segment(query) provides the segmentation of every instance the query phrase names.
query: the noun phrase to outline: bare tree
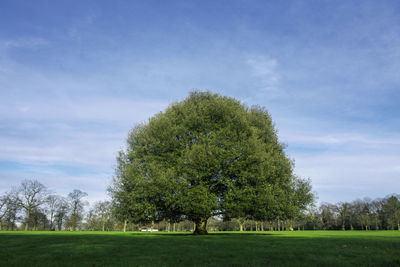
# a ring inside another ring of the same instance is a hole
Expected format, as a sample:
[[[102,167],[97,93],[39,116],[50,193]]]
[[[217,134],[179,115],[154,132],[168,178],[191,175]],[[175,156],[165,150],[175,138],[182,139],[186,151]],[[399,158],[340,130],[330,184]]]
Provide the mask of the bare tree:
[[[9,209],[9,197],[7,192],[5,195],[0,196],[0,223],[8,211]],[[0,230],[1,228],[1,223],[0,225]]]
[[[65,205],[65,201],[64,197],[57,195],[49,195],[46,200],[47,207],[47,211],[49,216],[50,230],[54,231],[56,226],[55,223],[57,211],[61,208],[61,206]]]
[[[110,202],[108,201],[100,201],[95,204],[94,209],[95,215],[96,215],[101,226],[101,230],[104,231],[105,231],[106,225],[110,223],[112,215],[112,206]]]
[[[21,203],[20,201],[21,208],[25,210],[26,215],[25,222],[25,230],[28,230],[29,226],[30,217],[33,210],[37,208],[46,202],[46,198],[48,194],[47,187],[42,184],[36,180],[26,180],[22,181],[18,191],[19,191]]]
[[[69,193],[68,195],[68,199],[70,207],[69,225],[72,230],[75,231],[83,216],[83,212],[84,206],[88,204],[81,199],[85,197],[86,197],[87,193],[77,189],[74,189],[73,192]]]
[[[54,219],[55,220],[54,222],[57,226],[57,227],[60,232],[63,228],[63,224],[65,223],[68,213],[69,209],[69,206],[67,200],[63,197],[61,197],[56,210],[55,212]]]
[[[350,203],[344,202],[339,202],[336,206],[336,210],[340,221],[341,223],[341,230],[346,230],[346,221],[350,216],[350,210],[351,206]],[[351,228],[352,231],[352,226],[350,221]]]
[[[0,231],[2,228],[3,220],[6,216],[10,210],[12,206],[10,202],[11,202],[11,198],[10,193],[6,192],[4,195],[0,196]]]
[[[335,212],[336,206],[333,205],[328,203],[322,203],[319,209],[320,211],[320,218],[322,226],[322,229],[325,230],[331,229],[335,224]]]
[[[47,217],[44,209],[39,207],[40,208],[34,208],[31,212],[29,221],[29,225],[31,225],[32,229],[35,230],[45,230],[49,229],[49,225],[50,223]]]
[[[112,209],[113,207],[109,201],[97,201],[89,210],[86,217],[86,225],[87,229],[92,230],[100,230],[104,231],[107,229],[112,229],[114,226],[114,222],[113,218]]]

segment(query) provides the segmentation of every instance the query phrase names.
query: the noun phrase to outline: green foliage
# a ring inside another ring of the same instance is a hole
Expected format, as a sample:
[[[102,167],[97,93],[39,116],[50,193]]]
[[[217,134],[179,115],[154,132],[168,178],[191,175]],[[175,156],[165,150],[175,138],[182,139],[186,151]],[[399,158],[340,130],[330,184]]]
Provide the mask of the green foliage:
[[[147,124],[138,125],[130,133],[127,142],[127,148],[119,154],[115,178],[110,190],[120,216],[129,216],[131,221],[143,223],[165,219],[172,221],[187,219],[194,221],[198,226],[212,216],[221,215],[227,219],[245,217],[260,220],[279,218],[292,218],[313,201],[309,182],[293,176],[293,164],[286,155],[279,141],[270,116],[265,109],[258,107],[248,108],[235,99],[206,92],[192,92],[187,99],[173,104],[167,110],[152,117]]]
[[[400,199],[393,195],[389,197],[383,202],[381,213],[381,215],[383,219],[383,224],[387,227],[385,228],[393,230],[397,227],[399,231],[400,229]]]

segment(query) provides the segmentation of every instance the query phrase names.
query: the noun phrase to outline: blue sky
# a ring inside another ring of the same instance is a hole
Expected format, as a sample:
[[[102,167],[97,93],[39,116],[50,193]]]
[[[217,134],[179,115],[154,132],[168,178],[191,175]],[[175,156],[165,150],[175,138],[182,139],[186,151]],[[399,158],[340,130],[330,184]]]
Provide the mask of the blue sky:
[[[110,184],[117,152],[123,147],[129,130],[137,123],[144,122],[152,115],[163,110],[172,102],[184,99],[192,89],[208,90],[236,98],[249,105],[257,104],[265,107],[270,111],[282,142],[288,144],[287,153],[296,163],[295,174],[311,180],[319,202],[349,201],[365,197],[382,197],[400,191],[400,12],[400,3],[396,1],[121,1],[6,1],[0,2],[0,193],[18,185],[22,179],[37,179],[59,194],[66,194],[76,188],[86,191],[91,202],[106,198],[106,187]]]

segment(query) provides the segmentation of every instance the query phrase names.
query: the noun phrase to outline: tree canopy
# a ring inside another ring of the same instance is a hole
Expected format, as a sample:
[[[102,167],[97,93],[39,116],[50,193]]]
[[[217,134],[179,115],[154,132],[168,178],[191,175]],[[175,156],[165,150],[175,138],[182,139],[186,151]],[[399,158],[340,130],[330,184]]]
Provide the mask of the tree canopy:
[[[279,141],[271,117],[265,108],[257,106],[247,107],[235,99],[208,92],[193,91],[185,100],[170,105],[166,110],[150,118],[148,123],[137,125],[129,133],[126,149],[120,152],[117,161],[116,173],[110,190],[116,207],[121,215],[135,222],[147,222],[165,219],[175,222],[185,219],[191,220],[196,224],[195,233],[200,234],[207,233],[206,228],[207,219],[213,216],[220,216],[225,219],[242,218],[265,220],[291,218],[313,200],[310,183],[293,175],[293,163],[284,152],[284,147]]]

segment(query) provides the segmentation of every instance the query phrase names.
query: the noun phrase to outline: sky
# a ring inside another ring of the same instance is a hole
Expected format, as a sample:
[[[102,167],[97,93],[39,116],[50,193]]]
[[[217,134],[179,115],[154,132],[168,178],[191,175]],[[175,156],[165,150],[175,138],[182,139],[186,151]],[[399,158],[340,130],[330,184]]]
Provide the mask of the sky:
[[[182,100],[193,90],[207,90],[238,99],[244,104],[264,106],[271,114],[281,142],[287,145],[286,153],[295,163],[295,172],[298,176],[311,179],[319,203],[349,201],[366,197],[377,198],[400,192],[400,1],[323,1],[258,1],[254,0],[172,1],[49,1],[2,0],[0,4],[0,194],[18,185],[25,179],[36,179],[58,194],[66,195],[74,189],[85,191],[91,203],[108,198],[106,191],[114,174],[117,152],[124,148],[128,132],[136,124],[145,122],[153,115],[166,109],[171,103]]]

